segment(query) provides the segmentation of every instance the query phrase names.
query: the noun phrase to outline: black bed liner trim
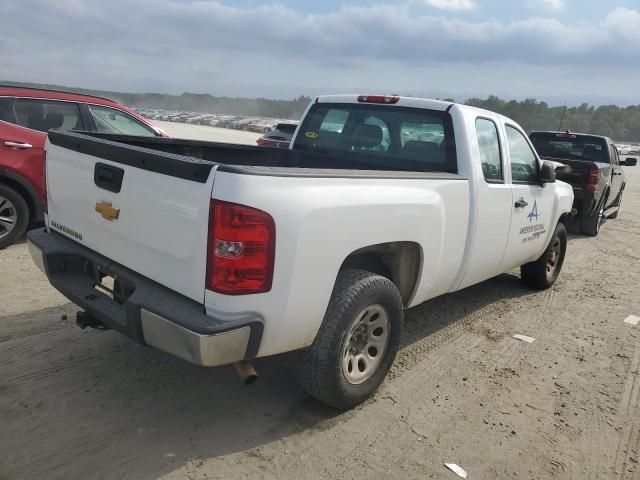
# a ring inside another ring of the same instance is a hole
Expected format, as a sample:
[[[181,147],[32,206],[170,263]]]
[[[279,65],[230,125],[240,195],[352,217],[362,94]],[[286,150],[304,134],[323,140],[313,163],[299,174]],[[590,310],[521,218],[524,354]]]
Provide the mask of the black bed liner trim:
[[[142,147],[117,142],[69,131],[51,130],[48,134],[49,142],[58,146],[113,162],[136,167],[141,169],[201,183],[206,183],[211,170],[217,163],[209,161],[171,153],[158,151]]]

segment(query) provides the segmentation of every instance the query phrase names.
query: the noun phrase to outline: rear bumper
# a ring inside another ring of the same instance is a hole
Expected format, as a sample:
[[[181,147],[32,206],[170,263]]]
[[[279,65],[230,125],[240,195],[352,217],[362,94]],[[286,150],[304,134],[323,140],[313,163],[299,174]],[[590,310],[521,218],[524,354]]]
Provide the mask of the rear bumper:
[[[65,296],[103,324],[120,332],[139,343],[151,346],[198,365],[207,366],[223,365],[255,357],[259,349],[263,328],[263,320],[255,315],[229,321],[207,316],[203,305],[179,294],[100,255],[57,233],[42,228],[27,233],[28,245],[34,262],[47,276],[51,284]],[[96,290],[95,286],[106,274],[116,278],[112,295]]]

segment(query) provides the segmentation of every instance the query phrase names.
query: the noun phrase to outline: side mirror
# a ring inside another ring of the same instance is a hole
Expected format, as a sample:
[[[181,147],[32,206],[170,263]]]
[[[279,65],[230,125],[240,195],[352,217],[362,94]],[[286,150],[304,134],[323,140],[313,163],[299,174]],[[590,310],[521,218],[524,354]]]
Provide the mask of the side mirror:
[[[556,175],[555,168],[554,164],[548,161],[543,161],[540,172],[540,184],[552,183],[556,181]]]
[[[560,174],[570,174],[572,170],[571,166],[560,162],[554,161],[547,161],[552,164],[555,170],[556,176]]]
[[[637,159],[635,158],[628,158],[625,160],[621,160],[620,163],[621,165],[628,166],[636,166],[637,164]]]

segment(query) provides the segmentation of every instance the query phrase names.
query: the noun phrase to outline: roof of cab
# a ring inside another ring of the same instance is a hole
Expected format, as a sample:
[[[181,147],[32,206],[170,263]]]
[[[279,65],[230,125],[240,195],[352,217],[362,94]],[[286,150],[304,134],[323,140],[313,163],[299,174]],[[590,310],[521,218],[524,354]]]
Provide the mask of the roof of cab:
[[[498,113],[484,109],[459,103],[449,101],[430,99],[417,97],[396,96],[400,99],[396,102],[387,104],[379,104],[381,105],[410,107],[415,108],[422,108],[440,111],[448,111],[454,106],[463,110],[475,112],[477,114],[501,119],[506,122],[512,122],[514,121]],[[316,102],[321,103],[358,103],[359,94],[341,94],[339,95],[324,95],[316,97]]]
[[[399,100],[388,106],[400,106],[418,108],[423,108],[440,111],[445,111],[455,103],[445,101],[428,99],[416,97],[409,97],[399,96]],[[359,103],[358,100],[359,94],[341,94],[339,95],[321,95],[316,98],[316,103]]]

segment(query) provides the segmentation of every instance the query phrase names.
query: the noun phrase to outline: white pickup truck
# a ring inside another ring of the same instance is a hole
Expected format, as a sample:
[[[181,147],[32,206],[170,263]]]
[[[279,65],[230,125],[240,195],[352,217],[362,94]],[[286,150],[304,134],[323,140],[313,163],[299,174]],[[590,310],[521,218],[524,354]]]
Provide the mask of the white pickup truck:
[[[52,285],[84,310],[78,314],[78,325],[115,329],[136,341],[205,367],[231,364],[250,368],[249,359],[300,350],[294,365],[303,388],[318,399],[337,408],[349,408],[371,395],[382,382],[399,348],[405,309],[447,292],[454,292],[520,266],[523,281],[536,289],[552,286],[562,267],[567,241],[563,220],[571,213],[573,194],[570,185],[555,180],[554,164],[540,161],[523,130],[512,120],[491,112],[448,102],[392,96],[321,95],[310,104],[288,150],[159,138],[143,138],[51,131],[46,149],[47,208],[46,228],[30,232],[27,239],[34,260],[47,275]]]

